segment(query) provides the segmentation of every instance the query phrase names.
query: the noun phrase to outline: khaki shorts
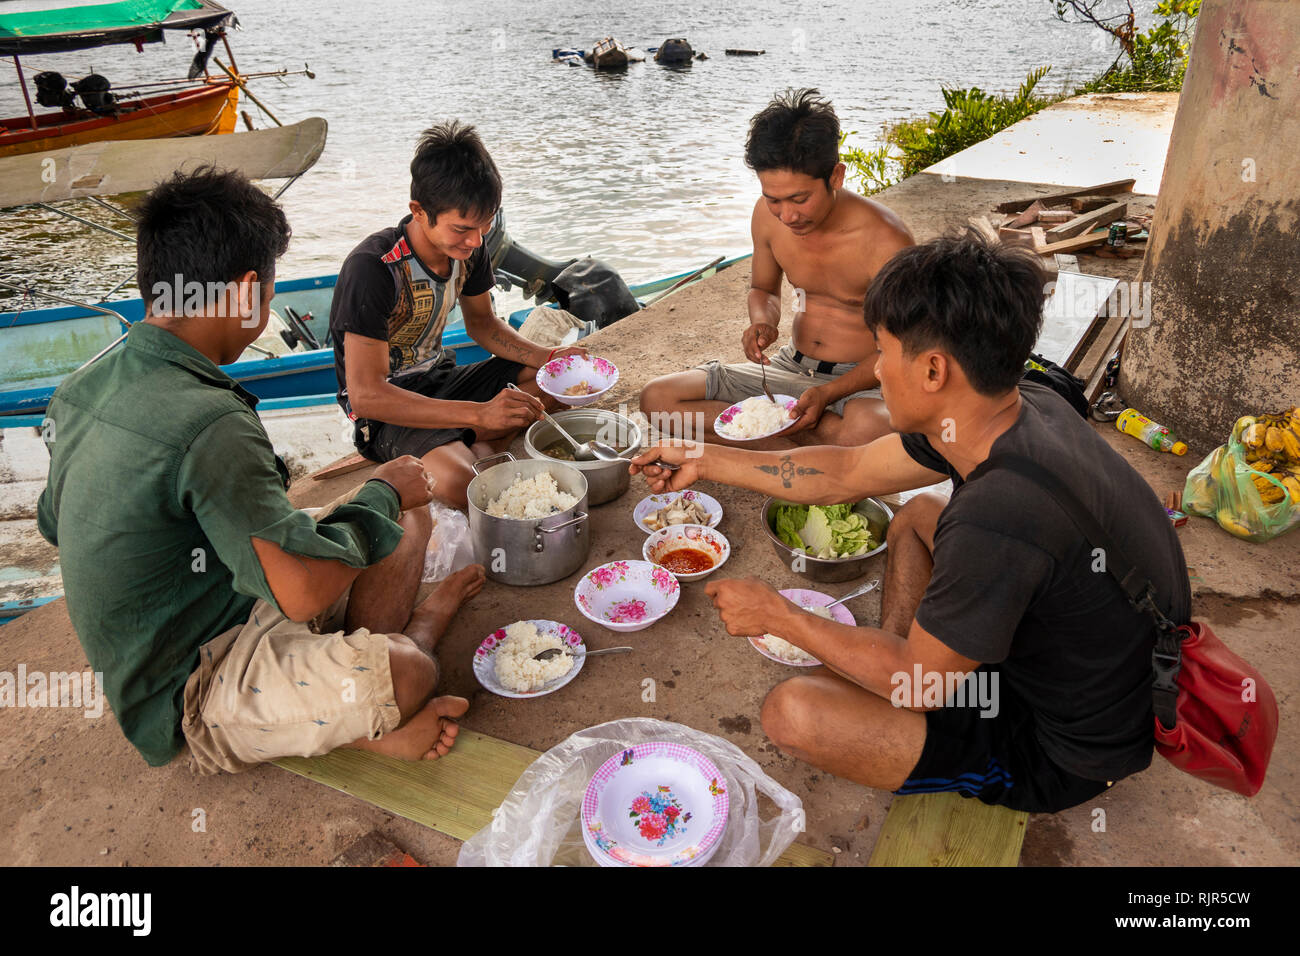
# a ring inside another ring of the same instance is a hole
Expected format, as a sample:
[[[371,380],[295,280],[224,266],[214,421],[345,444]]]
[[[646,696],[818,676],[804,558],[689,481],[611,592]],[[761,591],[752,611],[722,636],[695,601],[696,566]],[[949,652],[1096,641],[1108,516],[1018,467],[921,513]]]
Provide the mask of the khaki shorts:
[[[185,685],[182,727],[197,770],[202,773],[239,772],[282,756],[317,756],[361,738],[375,739],[397,728],[401,719],[390,672],[387,635],[367,631],[319,633],[309,624],[290,621],[274,606],[259,599],[245,624],[228,630],[200,648],[200,663]],[[341,624],[347,593],[326,615],[325,628]]]
[[[196,770],[203,773],[239,772],[282,756],[317,756],[364,737],[373,740],[397,728],[401,720],[390,672],[387,636],[362,628],[349,634],[342,631],[351,587],[311,623],[293,623],[273,605],[258,599],[245,623],[232,628],[200,647],[200,663],[185,684],[182,726]],[[355,488],[319,511],[319,518],[353,496]]]
[[[767,383],[773,394],[786,394],[797,398],[809,388],[830,382],[856,367],[856,363],[843,363],[835,365],[829,373],[818,372],[818,361],[807,357],[797,362],[793,345],[788,343],[775,354],[766,370]],[[747,398],[763,394],[763,373],[756,363],[724,364],[716,359],[696,367],[706,372],[706,399],[735,403]],[[827,410],[843,417],[846,402],[860,398],[881,398],[880,389],[876,387],[851,394],[827,406]]]

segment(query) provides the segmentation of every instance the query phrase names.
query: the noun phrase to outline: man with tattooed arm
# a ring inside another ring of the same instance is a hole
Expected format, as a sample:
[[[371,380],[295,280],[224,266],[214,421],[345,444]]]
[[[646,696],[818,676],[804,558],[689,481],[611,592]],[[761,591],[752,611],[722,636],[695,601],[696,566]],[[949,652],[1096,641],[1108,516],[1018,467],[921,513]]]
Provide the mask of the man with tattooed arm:
[[[464,508],[474,460],[506,448],[519,431],[538,419],[543,408],[560,407],[535,386],[536,372],[549,358],[588,352],[578,347],[550,350],[530,342],[494,314],[491,296],[495,276],[484,241],[501,204],[502,184],[498,170],[473,128],[453,121],[426,129],[413,158],[410,212],[399,224],[371,235],[350,253],[339,274],[330,312],[340,406],[356,424],[354,438],[359,452],[380,463],[409,455],[420,459],[426,472],[436,480],[434,495],[453,507]],[[450,312],[459,303],[467,334],[493,356],[485,361],[457,366],[454,353],[441,345]]]

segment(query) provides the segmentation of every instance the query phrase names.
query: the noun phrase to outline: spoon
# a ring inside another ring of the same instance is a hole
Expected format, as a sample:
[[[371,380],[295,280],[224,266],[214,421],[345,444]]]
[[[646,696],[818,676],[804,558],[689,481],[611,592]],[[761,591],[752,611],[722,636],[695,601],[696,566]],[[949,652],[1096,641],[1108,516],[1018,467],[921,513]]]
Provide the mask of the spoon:
[[[859,588],[854,590],[837,600],[826,606],[828,608],[837,606],[848,600],[858,597],[878,587],[880,583],[879,579],[876,579]]]
[[[622,646],[592,651],[588,651],[585,656],[589,657],[604,654],[618,653],[632,651],[634,648],[630,646]],[[549,648],[534,656],[534,660],[543,661],[551,659],[562,653],[562,648]]]
[[[595,460],[597,456],[589,446],[593,444],[592,442],[579,443],[553,418],[545,410],[541,412],[543,418],[574,448],[575,460],[584,461]],[[507,387],[525,394],[529,394],[514,384],[507,382]]]

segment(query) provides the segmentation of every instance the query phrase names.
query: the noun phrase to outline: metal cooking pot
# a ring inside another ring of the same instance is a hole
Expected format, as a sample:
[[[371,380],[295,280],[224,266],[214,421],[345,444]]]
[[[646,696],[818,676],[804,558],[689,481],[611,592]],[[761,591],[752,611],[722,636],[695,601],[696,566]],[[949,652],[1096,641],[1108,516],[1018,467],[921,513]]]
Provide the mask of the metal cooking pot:
[[[886,534],[893,517],[892,509],[878,498],[869,498],[856,502],[852,509],[863,517],[874,538],[880,541],[879,547],[857,556],[833,559],[824,559],[797,552],[784,543],[775,533],[775,512],[779,506],[793,504],[781,499],[767,498],[760,507],[759,514],[768,537],[779,559],[794,572],[819,583],[834,583],[850,580],[865,574],[869,560],[887,549]]]
[[[467,488],[469,527],[476,560],[484,565],[488,577],[503,583],[526,586],[546,584],[565,578],[581,567],[588,557],[591,542],[587,511],[588,489],[586,480],[580,472],[566,463],[552,459],[540,460],[517,460],[508,452],[475,461],[473,467],[476,474]],[[486,510],[491,501],[501,495],[519,477],[530,478],[547,471],[554,477],[559,489],[579,499],[572,508],[540,518],[518,519],[490,516]],[[502,463],[486,467],[500,458]]]
[[[554,413],[552,417],[579,443],[595,439],[617,448],[626,446],[627,450],[619,453],[626,458],[634,457],[642,449],[642,430],[627,417],[602,409],[583,408]],[[595,506],[617,499],[627,491],[630,481],[627,463],[595,461],[563,462],[578,470],[588,481],[590,506]],[[529,458],[547,461],[559,461],[544,454],[541,450],[565,439],[544,419],[534,423],[525,433],[525,447]]]

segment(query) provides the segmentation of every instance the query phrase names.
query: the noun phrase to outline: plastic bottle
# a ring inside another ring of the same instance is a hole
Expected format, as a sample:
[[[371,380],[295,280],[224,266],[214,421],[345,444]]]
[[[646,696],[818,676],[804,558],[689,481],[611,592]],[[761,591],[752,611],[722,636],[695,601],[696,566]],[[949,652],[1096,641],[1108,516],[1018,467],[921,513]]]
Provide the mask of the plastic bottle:
[[[1180,456],[1185,455],[1188,449],[1186,444],[1176,440],[1167,427],[1158,424],[1132,408],[1127,408],[1120,414],[1115,423],[1118,430],[1122,432],[1138,438],[1145,444],[1158,451],[1169,452]]]

